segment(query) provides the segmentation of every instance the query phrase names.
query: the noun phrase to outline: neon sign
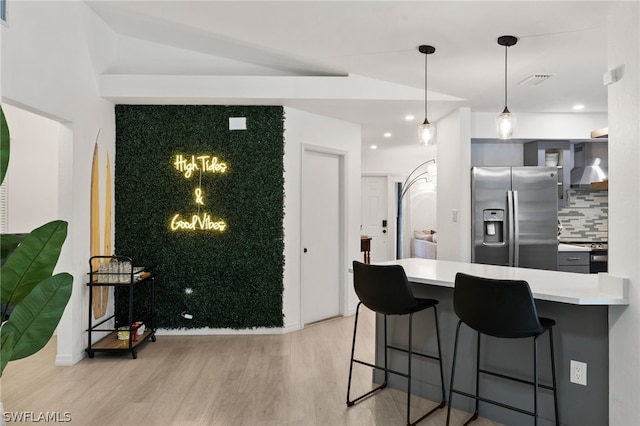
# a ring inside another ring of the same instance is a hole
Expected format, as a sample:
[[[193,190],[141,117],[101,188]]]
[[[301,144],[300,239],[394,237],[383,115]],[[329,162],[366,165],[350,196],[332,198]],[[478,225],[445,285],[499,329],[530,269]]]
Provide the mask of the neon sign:
[[[227,169],[227,163],[219,162],[218,158],[208,155],[194,156],[193,154],[189,159],[184,157],[181,153],[175,156],[174,164],[174,168],[183,174],[185,178],[190,178],[196,170],[197,171],[215,174],[217,173],[224,174]]]
[[[178,230],[196,230],[223,231],[226,229],[227,225],[224,220],[213,221],[208,213],[205,213],[201,216],[197,214],[191,216],[191,218],[187,220],[181,218],[180,214],[175,214],[171,221],[171,230],[175,231]]]
[[[197,206],[197,213],[190,216],[184,216],[179,213],[174,214],[170,221],[170,229],[173,231],[197,231],[197,230],[222,232],[226,230],[228,224],[222,219],[213,219],[209,213],[200,211],[201,206],[205,206],[205,196],[201,186],[203,173],[214,174],[224,174],[227,170],[227,164],[220,161],[217,157],[209,155],[194,155],[185,157],[184,155],[179,154],[174,157],[173,167],[187,179],[191,178],[195,172],[199,172],[199,181],[194,193],[194,201]]]

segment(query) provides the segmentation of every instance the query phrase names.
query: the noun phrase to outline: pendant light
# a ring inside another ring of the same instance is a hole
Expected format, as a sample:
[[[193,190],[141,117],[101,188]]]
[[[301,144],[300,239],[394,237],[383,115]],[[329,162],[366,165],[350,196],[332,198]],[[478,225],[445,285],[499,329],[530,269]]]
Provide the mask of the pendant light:
[[[419,52],[425,55],[425,109],[425,118],[423,123],[418,126],[418,134],[420,142],[425,145],[431,145],[435,143],[435,136],[436,128],[434,124],[429,123],[427,116],[427,58],[429,54],[433,54],[435,51],[435,47],[428,45],[420,45],[418,48]]]
[[[514,36],[505,35],[499,37],[497,40],[498,44],[505,47],[505,102],[505,106],[503,111],[496,119],[496,123],[498,138],[505,140],[511,139],[516,122],[516,118],[509,110],[507,104],[507,51],[509,47],[515,45],[519,39]]]

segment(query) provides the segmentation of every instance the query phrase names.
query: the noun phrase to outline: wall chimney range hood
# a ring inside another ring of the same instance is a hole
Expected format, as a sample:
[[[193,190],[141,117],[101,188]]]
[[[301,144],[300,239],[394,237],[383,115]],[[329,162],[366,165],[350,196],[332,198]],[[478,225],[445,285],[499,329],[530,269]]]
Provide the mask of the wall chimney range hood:
[[[574,167],[571,171],[571,187],[576,188],[592,188],[592,184],[595,183],[608,181],[608,143],[600,142],[585,142],[574,144]]]

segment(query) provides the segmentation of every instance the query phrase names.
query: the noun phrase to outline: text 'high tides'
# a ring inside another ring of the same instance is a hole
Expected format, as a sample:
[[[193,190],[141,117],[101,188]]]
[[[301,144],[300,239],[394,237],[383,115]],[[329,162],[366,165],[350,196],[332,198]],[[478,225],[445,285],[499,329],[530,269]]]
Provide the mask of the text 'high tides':
[[[195,171],[200,171],[205,173],[218,174],[226,173],[227,168],[227,164],[219,161],[217,157],[209,155],[201,155],[197,156],[193,155],[189,158],[182,155],[182,154],[175,155],[174,168],[183,174],[185,178],[190,178]]]

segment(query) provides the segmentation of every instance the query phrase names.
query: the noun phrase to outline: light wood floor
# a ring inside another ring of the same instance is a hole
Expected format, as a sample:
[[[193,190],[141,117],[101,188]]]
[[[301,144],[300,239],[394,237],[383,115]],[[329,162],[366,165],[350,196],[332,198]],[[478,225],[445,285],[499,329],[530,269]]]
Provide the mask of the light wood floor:
[[[0,382],[5,413],[27,412],[68,412],[74,425],[311,425],[404,425],[407,396],[403,393],[389,388],[348,409],[345,404],[353,317],[334,319],[308,326],[303,330],[283,335],[221,336],[158,336],[157,342],[146,342],[140,346],[136,360],[126,353],[97,353],[94,359],[86,358],[71,368],[53,366],[55,355],[55,340],[34,356],[9,363]],[[374,314],[366,313],[359,329],[357,356],[373,359],[374,333]],[[356,366],[354,385],[355,392],[371,388],[371,368]],[[446,407],[419,424],[422,426],[445,425],[446,413]],[[412,409],[425,410],[436,404],[416,397],[412,402]],[[472,424],[479,426],[492,426],[498,423],[480,419]],[[462,424],[464,413],[454,412],[454,424]]]

